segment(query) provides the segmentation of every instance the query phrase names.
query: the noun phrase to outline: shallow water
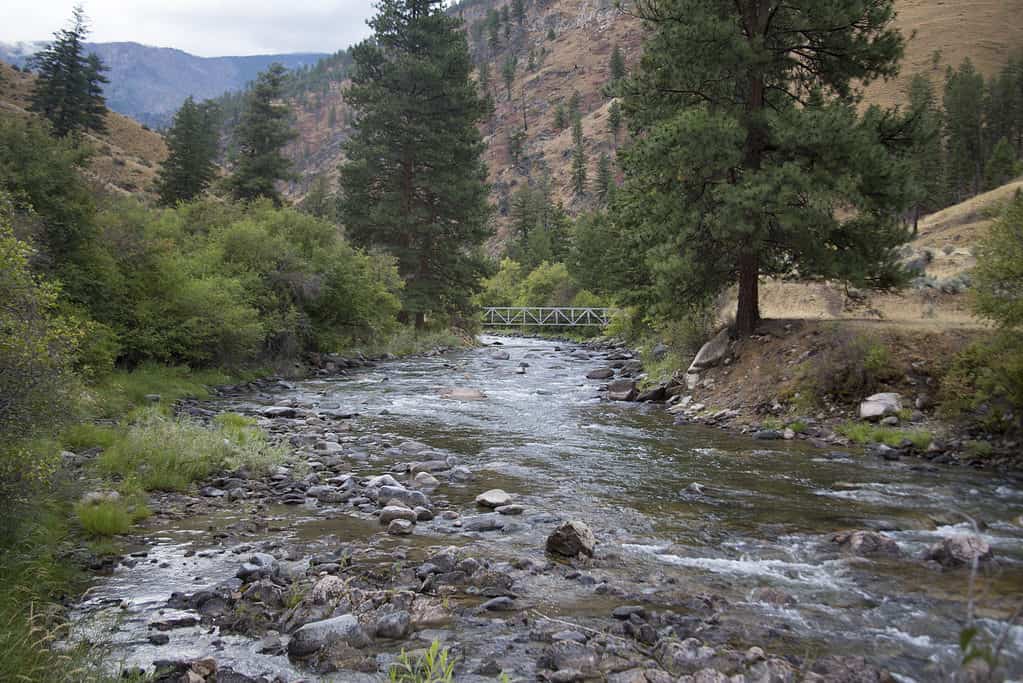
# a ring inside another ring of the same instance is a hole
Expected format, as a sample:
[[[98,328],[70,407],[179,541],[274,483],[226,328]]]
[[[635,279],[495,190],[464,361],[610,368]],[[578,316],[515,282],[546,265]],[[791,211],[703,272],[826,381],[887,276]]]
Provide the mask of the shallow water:
[[[666,609],[681,609],[686,595],[715,595],[729,602],[721,617],[721,638],[785,655],[859,654],[912,680],[934,680],[955,667],[959,657],[957,641],[966,616],[967,571],[935,571],[914,558],[944,536],[970,530],[964,515],[984,523],[983,535],[997,554],[997,567],[981,573],[975,591],[981,628],[997,635],[1023,594],[1023,486],[1020,482],[963,468],[935,468],[918,461],[889,462],[853,453],[844,458],[797,442],[758,442],[700,426],[676,426],[662,407],[601,402],[597,382],[583,379],[587,371],[603,363],[569,356],[570,346],[553,342],[503,338],[510,360],[492,360],[487,349],[388,363],[345,377],[304,381],[274,394],[222,402],[225,410],[293,402],[300,405],[336,404],[358,414],[355,434],[365,436],[365,460],[352,465],[355,472],[381,474],[390,462],[380,442],[420,441],[476,471],[478,479],[464,486],[442,486],[437,493],[465,515],[474,512],[473,497],[487,488],[503,487],[527,508],[526,514],[581,519],[592,527],[604,553],[621,557],[594,574],[630,584]],[[99,582],[79,610],[81,632],[91,639],[114,641],[113,656],[128,664],[147,665],[155,659],[209,654],[254,673],[273,673],[289,680],[301,675],[284,657],[255,656],[251,640],[205,633],[200,627],[172,632],[172,643],[158,648],[145,643],[144,628],[172,591],[193,591],[233,575],[240,557],[218,546],[207,531],[246,520],[240,515],[181,522],[154,535],[148,558]],[[325,547],[366,538],[385,550],[397,547],[414,556],[432,545],[469,544],[481,556],[542,558],[543,539],[551,525],[523,523],[507,534],[468,534],[441,522],[417,527],[415,536],[398,539],[381,534],[374,521],[311,505],[267,510],[269,529],[252,531],[253,542],[270,537]],[[619,602],[586,589],[540,584],[533,598],[537,609],[551,615],[605,614]],[[883,529],[897,540],[905,556],[899,559],[864,559],[842,555],[829,540],[836,530]],[[1010,631],[1003,654],[1011,674],[1023,677],[1023,628]],[[486,401],[457,401],[438,398],[443,388],[480,388]],[[769,604],[758,599],[765,587],[782,590],[795,604]],[[187,550],[214,549],[212,555],[185,557]],[[686,489],[693,481],[704,486],[702,494]],[[521,362],[529,363],[525,376],[514,373]]]

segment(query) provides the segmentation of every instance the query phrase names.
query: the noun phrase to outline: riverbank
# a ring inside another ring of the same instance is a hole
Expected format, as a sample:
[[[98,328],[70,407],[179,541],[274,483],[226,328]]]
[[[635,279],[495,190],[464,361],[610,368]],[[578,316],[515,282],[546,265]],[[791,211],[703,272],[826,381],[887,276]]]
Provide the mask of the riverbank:
[[[165,660],[170,681],[190,672],[208,681],[213,665],[230,680],[298,679],[379,681],[404,652],[416,662],[431,645],[457,659],[455,679],[666,681],[741,675],[748,680],[881,680],[885,667],[916,672],[935,651],[943,667],[951,663],[943,647],[874,658],[860,641],[833,637],[856,623],[866,637],[880,623],[912,633],[918,626],[898,594],[880,614],[843,596],[849,591],[873,593],[919,565],[910,557],[944,537],[916,517],[923,507],[914,497],[911,515],[886,511],[903,557],[888,564],[831,541],[832,532],[877,514],[847,495],[872,492],[867,484],[835,488],[828,482],[887,480],[894,491],[899,471],[848,461],[817,464],[810,499],[786,474],[807,453],[797,444],[779,444],[789,457],[764,459],[745,439],[732,442],[704,430],[691,451],[672,442],[686,433],[659,414],[597,402],[598,382],[583,377],[620,353],[505,340],[501,347],[383,364],[301,382],[259,381],[227,388],[208,401],[179,403],[179,412],[212,425],[232,414],[253,421],[272,445],[287,448],[286,460],[265,472],[221,471],[182,492],[153,495],[143,529],[72,614],[78,632],[130,668]],[[546,539],[570,520],[593,530],[593,556],[550,553]],[[929,606],[927,637],[954,642],[958,628],[948,621],[960,607],[935,603]],[[747,519],[750,495],[769,496],[753,508],[767,530],[790,541],[775,548]],[[962,570],[927,570],[950,595],[966,590]],[[825,514],[808,534],[804,503],[824,511],[833,492],[846,519]],[[951,474],[948,479],[991,492],[998,482]],[[1004,595],[1004,579],[985,575],[979,580],[995,595]],[[999,556],[1014,563],[1018,548],[997,542]],[[981,507],[970,513],[995,523],[997,508]],[[980,611],[990,620],[1008,617],[985,602]],[[879,584],[870,571],[895,571]],[[759,461],[753,480],[742,472]],[[780,494],[788,505],[767,504]],[[640,472],[631,453],[646,463]]]
[[[817,321],[773,320],[764,322],[756,334],[745,340],[732,340],[721,334],[709,344],[702,360],[650,342],[633,354],[642,365],[627,372],[618,396],[664,403],[679,423],[703,424],[764,440],[804,440],[821,449],[862,448],[873,455],[890,460],[916,456],[938,465],[953,463],[1019,474],[1023,471],[1023,451],[1015,434],[990,432],[953,414],[943,383],[958,356],[991,333],[977,328],[913,328],[874,321]],[[864,419],[860,408],[867,398],[877,394],[890,394],[890,405]],[[624,342],[594,342],[594,348],[626,348]],[[636,381],[636,393],[630,396],[628,381]]]

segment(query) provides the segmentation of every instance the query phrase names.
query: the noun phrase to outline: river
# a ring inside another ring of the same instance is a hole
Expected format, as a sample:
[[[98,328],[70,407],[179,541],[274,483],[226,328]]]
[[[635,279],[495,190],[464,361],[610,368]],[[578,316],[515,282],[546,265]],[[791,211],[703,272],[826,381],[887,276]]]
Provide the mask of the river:
[[[919,560],[925,549],[946,536],[971,531],[966,518],[976,520],[996,556],[996,565],[981,572],[973,589],[981,634],[997,639],[1023,593],[1023,486],[1019,481],[966,468],[938,468],[919,460],[886,461],[856,452],[824,451],[802,442],[760,442],[707,427],[675,424],[661,406],[605,402],[598,395],[599,382],[583,379],[588,370],[604,365],[598,353],[581,353],[573,345],[517,338],[500,338],[509,360],[494,360],[491,347],[384,363],[343,376],[309,380],[214,402],[215,409],[254,413],[268,405],[328,406],[359,414],[340,440],[350,472],[361,475],[384,474],[397,459],[389,448],[406,441],[426,443],[432,454],[471,469],[475,479],[464,483],[446,482],[431,496],[467,518],[475,513],[474,495],[491,488],[505,489],[526,512],[501,531],[469,532],[444,519],[419,524],[411,537],[389,537],[368,513],[309,500],[305,505],[225,506],[218,512],[171,522],[149,533],[144,542],[145,559],[99,580],[74,612],[78,637],[104,643],[113,665],[149,666],[154,659],[211,655],[250,675],[270,674],[289,681],[310,673],[284,656],[256,654],[255,639],[199,626],[172,630],[167,645],[148,642],[149,623],[177,612],[165,606],[172,591],[193,591],[234,575],[239,555],[224,549],[240,538],[209,533],[260,517],[265,525],[245,536],[248,547],[271,541],[271,547],[304,549],[296,556],[351,542],[400,558],[422,556],[433,546],[460,545],[483,557],[544,561],[544,540],[557,519],[581,519],[593,529],[599,543],[597,557],[584,579],[568,582],[538,573],[525,596],[530,610],[568,621],[606,613],[623,602],[622,590],[597,590],[601,584],[624,587],[629,599],[642,598],[650,608],[702,616],[700,638],[807,660],[828,653],[859,655],[909,681],[939,680],[955,669],[961,655],[957,639],[966,619],[969,582],[967,570],[941,570]],[[830,538],[844,529],[882,530],[898,542],[902,556],[870,559],[843,554]],[[1023,677],[1023,627],[1015,626],[1005,636],[1002,660],[1012,676]],[[418,636],[456,642],[468,652],[492,637],[467,625],[464,630],[428,631]],[[486,400],[462,401],[438,398],[450,387],[484,391]]]

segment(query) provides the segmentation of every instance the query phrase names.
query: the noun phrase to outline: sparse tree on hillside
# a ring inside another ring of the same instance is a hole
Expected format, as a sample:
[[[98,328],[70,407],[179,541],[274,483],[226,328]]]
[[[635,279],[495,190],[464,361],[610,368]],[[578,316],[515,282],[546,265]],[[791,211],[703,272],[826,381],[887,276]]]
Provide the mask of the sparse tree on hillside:
[[[325,220],[336,221],[336,203],[329,178],[326,173],[322,173],[317,176],[308,192],[298,205],[299,210]]]
[[[913,144],[910,150],[910,157],[913,183],[912,192],[913,230],[916,235],[918,220],[922,214],[945,206],[946,189],[942,143],[942,114],[930,81],[924,74],[917,74],[911,81],[909,92],[910,108],[915,130]]]
[[[948,185],[954,201],[960,201],[981,191],[985,158],[983,118],[984,79],[976,70],[970,60],[966,59],[956,71],[949,67],[946,76],[944,95],[945,127]]]
[[[460,20],[446,14],[437,0],[381,0],[377,15],[369,22],[376,35],[353,49],[355,68],[346,98],[359,111],[355,133],[345,144],[347,162],[341,167],[339,217],[355,242],[384,248],[395,257],[406,286],[402,294],[405,314],[414,316],[418,327],[425,323],[427,312],[460,310],[468,306],[486,266],[479,249],[489,234],[487,170],[482,157],[484,147],[477,125],[486,115],[486,105],[471,77],[472,64]]]
[[[89,32],[83,8],[79,4],[73,11],[71,26],[54,33],[54,41],[32,59],[32,64],[38,75],[31,98],[31,109],[45,117],[51,124],[54,134],[61,137],[86,130],[101,131],[105,128],[106,105],[103,95],[103,85],[108,82],[103,73],[107,68],[95,54],[85,55],[84,41]]]
[[[165,139],[168,149],[168,156],[161,167],[157,180],[157,190],[162,204],[170,206],[182,201],[190,201],[201,195],[216,176],[215,160],[218,150],[217,114],[213,105],[209,103],[197,104],[192,97],[188,97],[177,112]]]
[[[500,14],[496,9],[490,8],[487,12],[486,26],[488,31],[489,43],[492,52],[496,52],[500,45]]]
[[[611,54],[609,64],[609,70],[610,74],[609,85],[613,88],[617,86],[626,76],[626,67],[624,57],[618,45],[615,45]]]
[[[637,0],[636,11],[651,27],[640,65],[625,90],[623,102],[636,142],[622,159],[627,179],[615,202],[617,227],[641,239],[640,261],[648,264],[648,283],[629,297],[667,311],[738,283],[737,333],[752,334],[760,318],[758,284],[761,273],[821,276],[881,287],[898,277],[893,246],[909,237],[899,215],[905,206],[906,166],[889,148],[902,142],[903,120],[875,109],[857,112],[859,84],[895,74],[904,42],[893,26],[895,0]]]
[[[555,109],[554,118],[554,126],[557,131],[563,130],[568,124],[568,116],[564,106],[562,104],[558,104]]]
[[[573,193],[577,196],[582,196],[586,194],[587,171],[587,161],[584,148],[581,141],[575,145],[573,153],[571,176]]]
[[[613,144],[617,145],[619,133],[622,121],[621,107],[618,100],[614,100],[609,107],[608,112],[608,125],[612,138]]]
[[[573,119],[578,118],[581,114],[581,96],[578,91],[574,91],[570,97],[568,105],[568,110],[570,115]]]
[[[510,13],[508,5],[504,5],[501,9],[501,19],[504,29],[504,35],[506,40],[510,40],[512,27],[510,17]]]
[[[607,203],[610,199],[614,189],[614,182],[612,164],[610,156],[606,153],[602,153],[598,160],[596,182],[596,190],[598,198],[603,202]]]
[[[582,146],[583,136],[582,120],[580,116],[575,116],[572,121],[572,137],[573,145],[577,147]]]
[[[1016,157],[1014,148],[1004,136],[995,145],[985,167],[985,189],[994,189],[1006,183],[1014,177],[1017,173]]]
[[[509,55],[505,60],[502,69],[502,76],[506,86],[508,102],[510,101],[512,96],[512,86],[514,81],[517,65],[517,57],[513,55]]]
[[[553,27],[551,27],[550,29],[549,27],[547,34],[546,33],[546,38],[548,41],[552,41],[556,40],[556,35],[555,31]]]
[[[513,0],[513,14],[519,26],[522,26],[525,20],[526,15],[525,6],[525,0]]]
[[[290,109],[281,100],[285,71],[282,65],[275,63],[259,75],[251,92],[236,135],[239,147],[239,158],[229,184],[235,199],[249,200],[264,196],[279,205],[283,201],[275,186],[277,182],[291,177],[291,162],[283,154],[284,146],[296,137],[290,125]]]

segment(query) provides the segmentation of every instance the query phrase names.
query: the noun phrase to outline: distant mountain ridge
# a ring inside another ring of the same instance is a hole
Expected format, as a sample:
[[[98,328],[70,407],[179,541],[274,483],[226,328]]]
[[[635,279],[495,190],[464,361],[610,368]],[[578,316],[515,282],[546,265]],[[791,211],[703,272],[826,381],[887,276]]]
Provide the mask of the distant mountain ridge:
[[[132,42],[92,43],[87,45],[88,51],[97,53],[110,69],[107,75],[110,81],[105,90],[109,108],[152,127],[162,127],[168,124],[181,103],[190,95],[198,99],[214,98],[226,92],[241,90],[272,62],[279,62],[290,70],[312,66],[328,55],[320,53],[211,57],[199,57],[177,49],[154,47]],[[0,43],[0,60],[23,68],[32,56],[46,45],[45,41]]]

